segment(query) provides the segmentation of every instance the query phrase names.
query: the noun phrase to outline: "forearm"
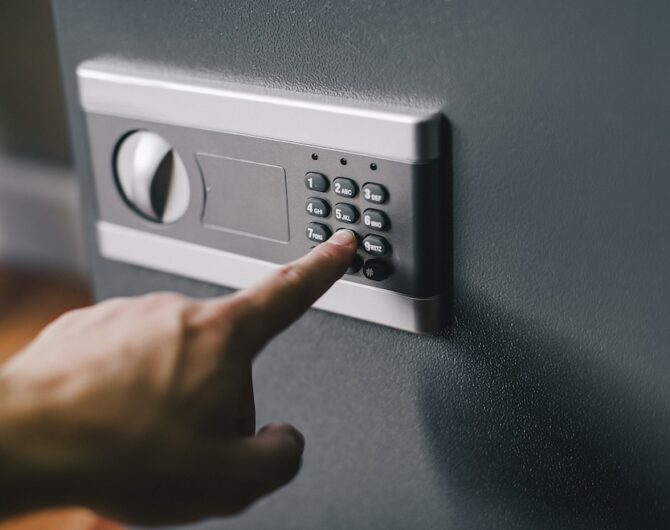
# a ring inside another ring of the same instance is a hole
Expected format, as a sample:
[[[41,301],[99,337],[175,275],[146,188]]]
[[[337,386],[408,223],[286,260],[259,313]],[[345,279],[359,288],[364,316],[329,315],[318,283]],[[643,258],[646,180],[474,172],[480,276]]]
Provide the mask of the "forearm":
[[[20,386],[11,384],[0,367],[0,520],[32,510],[68,504],[71,496],[71,481],[58,471],[59,466],[43,448],[48,447],[48,440],[42,439],[35,427],[46,412],[41,410],[19,391]]]

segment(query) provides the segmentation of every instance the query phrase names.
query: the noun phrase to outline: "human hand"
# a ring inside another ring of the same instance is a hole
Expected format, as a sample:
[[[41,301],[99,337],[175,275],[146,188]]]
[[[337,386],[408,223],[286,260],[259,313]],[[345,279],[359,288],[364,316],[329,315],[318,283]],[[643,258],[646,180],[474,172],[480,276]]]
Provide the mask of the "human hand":
[[[88,506],[123,522],[147,525],[182,523],[207,517],[236,514],[258,499],[290,481],[299,470],[304,443],[302,435],[292,426],[274,423],[256,433],[251,368],[254,357],[270,339],[294,321],[343,274],[355,255],[356,244],[352,232],[341,231],[304,257],[278,270],[273,276],[257,286],[220,299],[198,300],[167,293],[106,301],[93,307],[68,313],[46,328],[37,339],[0,369],[0,517],[35,508],[76,504]]]

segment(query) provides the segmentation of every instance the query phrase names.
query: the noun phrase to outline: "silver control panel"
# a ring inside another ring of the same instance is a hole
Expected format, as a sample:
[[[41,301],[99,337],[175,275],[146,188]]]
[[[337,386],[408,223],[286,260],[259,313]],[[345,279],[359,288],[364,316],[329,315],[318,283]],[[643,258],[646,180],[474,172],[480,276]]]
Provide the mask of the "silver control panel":
[[[414,332],[433,332],[442,326],[444,309],[445,200],[447,188],[443,152],[443,116],[438,112],[401,110],[355,104],[335,99],[265,90],[172,72],[169,79],[146,68],[96,61],[81,64],[78,70],[80,101],[86,116],[98,210],[97,234],[100,253],[107,258],[234,288],[247,287],[324,241],[337,229],[349,228],[359,236],[359,255],[345,275],[314,306],[318,308]]]

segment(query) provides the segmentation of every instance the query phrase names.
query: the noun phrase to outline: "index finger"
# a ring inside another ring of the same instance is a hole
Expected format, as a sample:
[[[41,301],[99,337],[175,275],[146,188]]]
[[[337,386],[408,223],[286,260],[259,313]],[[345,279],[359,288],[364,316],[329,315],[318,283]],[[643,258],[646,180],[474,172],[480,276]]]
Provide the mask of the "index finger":
[[[247,309],[239,324],[252,327],[255,338],[262,344],[294,322],[340,278],[351,264],[356,252],[357,242],[355,234],[349,230],[339,230],[327,241],[319,245],[306,255],[299,259],[281,267],[268,278],[255,286],[238,292],[231,299],[241,302]]]

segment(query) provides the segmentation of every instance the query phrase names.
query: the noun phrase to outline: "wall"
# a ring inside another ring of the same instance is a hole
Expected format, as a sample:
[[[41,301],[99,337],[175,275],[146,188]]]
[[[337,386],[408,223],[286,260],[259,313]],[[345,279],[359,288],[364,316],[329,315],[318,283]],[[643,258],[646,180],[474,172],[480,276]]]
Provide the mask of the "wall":
[[[667,33],[670,5],[662,0],[639,3],[620,0],[518,0],[330,2],[252,0],[243,2],[99,0],[93,10],[85,0],[56,0],[54,4],[77,165],[81,174],[96,292],[100,298],[169,288],[197,296],[218,295],[219,288],[100,260],[91,233],[96,206],[90,190],[86,139],[76,97],[74,69],[85,58],[107,55],[213,72],[225,79],[402,104],[440,102],[453,127],[454,318],[449,329],[433,337],[419,337],[313,310],[270,345],[255,367],[260,420],[289,420],[305,430],[308,442],[302,473],[291,486],[230,523],[212,522],[207,528],[401,529],[406,528],[637,528],[670,526],[670,279],[669,227],[670,50]]]
[[[28,2],[17,0],[4,0],[2,7],[2,15],[0,19],[0,104],[0,148],[6,148],[23,155],[45,158],[62,164],[69,161],[69,146],[55,41],[51,8],[49,0],[32,0]]]

